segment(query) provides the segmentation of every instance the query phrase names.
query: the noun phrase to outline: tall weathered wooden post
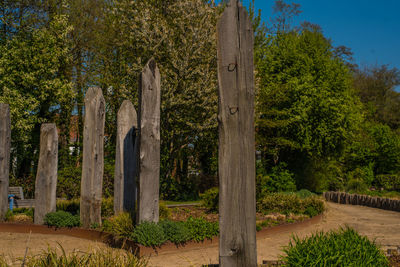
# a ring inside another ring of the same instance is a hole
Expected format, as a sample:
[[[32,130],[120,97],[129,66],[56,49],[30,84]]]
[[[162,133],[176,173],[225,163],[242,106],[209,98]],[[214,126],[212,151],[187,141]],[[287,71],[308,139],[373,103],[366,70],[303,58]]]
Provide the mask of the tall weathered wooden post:
[[[135,212],[136,200],[136,191],[137,193],[136,185],[137,165],[134,148],[135,144],[137,125],[137,115],[133,105],[130,100],[124,100],[118,112],[117,119],[117,131],[116,154],[115,167],[114,190],[114,213],[116,214],[123,211],[127,211],[131,213]]]
[[[11,128],[9,104],[0,103],[0,221],[3,220],[6,213],[8,209],[8,201],[9,179],[10,157]]]
[[[139,122],[139,140],[140,138],[138,159],[139,161],[139,175],[138,180],[139,190],[137,218],[138,223],[145,221],[158,222],[159,218],[159,183],[160,161],[160,101],[161,94],[160,73],[158,68],[154,59],[151,59],[144,68],[140,76],[139,83],[139,112],[138,116]]]
[[[102,190],[104,166],[104,137],[105,115],[105,102],[101,88],[89,88],[85,97],[85,115],[83,137],[83,152],[82,175],[81,188],[80,211],[80,217],[83,226],[87,228],[94,224],[101,225],[101,212]]]
[[[219,197],[220,227],[219,262],[222,267],[233,267],[237,266],[248,267],[257,266],[256,239],[256,211],[255,188],[255,144],[254,121],[254,94],[253,51],[253,31],[250,19],[247,13],[238,0],[231,0],[221,17],[217,25],[218,43],[219,109],[219,186],[220,190]]]
[[[35,201],[34,224],[43,224],[45,215],[50,212],[56,212],[56,195],[57,179],[58,157],[58,134],[56,126],[54,123],[41,124],[40,143],[40,150],[38,166],[35,184]]]

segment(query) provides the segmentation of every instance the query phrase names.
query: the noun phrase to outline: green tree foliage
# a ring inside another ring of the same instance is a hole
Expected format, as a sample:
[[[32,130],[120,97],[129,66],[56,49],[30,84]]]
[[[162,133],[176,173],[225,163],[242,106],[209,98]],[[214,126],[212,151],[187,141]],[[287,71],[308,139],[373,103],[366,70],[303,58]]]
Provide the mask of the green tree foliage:
[[[115,114],[119,105],[124,98],[131,98],[137,104],[137,78],[143,67],[150,58],[154,57],[160,69],[162,80],[161,124],[161,158],[162,162],[161,175],[161,191],[165,197],[174,198],[185,195],[189,197],[196,189],[193,185],[194,181],[187,181],[189,166],[199,162],[205,164],[213,163],[199,158],[205,153],[208,156],[216,151],[217,105],[216,45],[215,30],[218,10],[204,0],[166,1],[153,0],[141,1],[134,1],[120,0],[111,6],[111,14],[107,23],[110,31],[108,35],[116,38],[104,50],[103,57],[105,61],[99,76],[99,82],[111,86],[106,94],[110,104],[110,113]],[[200,166],[204,171],[211,170],[210,165]]]
[[[367,67],[366,68],[357,70],[354,75],[354,85],[361,100],[365,105],[367,112],[368,118],[384,124],[388,125],[395,130],[399,129],[400,125],[400,93],[395,90],[396,86],[400,85],[400,71],[395,68],[390,68],[386,65],[381,66]]]
[[[340,155],[345,145],[345,140],[352,136],[353,132],[362,119],[359,104],[351,89],[351,77],[348,69],[342,61],[334,56],[332,44],[323,36],[321,31],[315,28],[303,28],[299,31],[279,32],[268,37],[268,41],[263,49],[262,56],[258,61],[257,74],[259,82],[259,91],[257,97],[257,116],[256,120],[258,144],[271,161],[277,162],[281,160],[296,168],[293,163],[297,162],[297,169],[304,169],[305,165],[311,166],[316,162],[329,157]],[[309,187],[315,185],[309,183]]]
[[[58,16],[50,23],[48,28],[44,27],[27,32],[19,32],[0,47],[0,102],[9,103],[12,117],[12,131],[13,135],[12,142],[12,150],[14,161],[17,165],[15,169],[17,175],[22,176],[30,172],[32,161],[36,157],[39,143],[40,124],[44,122],[53,122],[58,120],[58,116],[64,109],[69,110],[73,96],[72,86],[65,74],[65,67],[70,61],[67,35],[70,30],[65,16]]]

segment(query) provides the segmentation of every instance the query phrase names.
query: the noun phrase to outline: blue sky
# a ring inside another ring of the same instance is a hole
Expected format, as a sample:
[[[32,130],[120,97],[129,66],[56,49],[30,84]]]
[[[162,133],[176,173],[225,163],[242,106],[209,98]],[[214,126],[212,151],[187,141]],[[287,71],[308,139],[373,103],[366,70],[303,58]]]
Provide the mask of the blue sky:
[[[297,0],[293,1],[287,0],[287,3],[294,2],[300,4],[302,12],[299,17],[298,22],[307,21],[321,26],[325,36],[333,41],[334,46],[344,45],[352,49],[355,61],[359,66],[387,64],[392,67],[400,68],[400,0]],[[262,10],[262,17],[264,21],[268,21],[272,15],[272,7],[275,1],[273,0],[255,0],[255,7]],[[247,6],[251,0],[244,0],[243,3]]]

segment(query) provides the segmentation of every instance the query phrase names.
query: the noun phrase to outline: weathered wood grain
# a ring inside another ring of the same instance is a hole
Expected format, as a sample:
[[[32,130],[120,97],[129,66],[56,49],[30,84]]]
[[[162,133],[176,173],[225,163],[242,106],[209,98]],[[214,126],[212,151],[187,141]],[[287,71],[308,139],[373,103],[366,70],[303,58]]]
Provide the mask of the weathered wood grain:
[[[248,267],[257,266],[256,239],[256,214],[255,191],[255,145],[254,122],[254,77],[253,54],[253,32],[251,23],[246,11],[237,0],[231,0],[221,17],[217,26],[218,40],[219,110],[219,178],[220,192],[219,196],[220,226],[219,260],[220,266],[227,267],[244,266]]]
[[[40,141],[40,150],[38,166],[35,184],[35,201],[34,224],[43,224],[45,215],[50,212],[56,212],[56,195],[57,179],[58,157],[58,134],[56,126],[54,123],[41,124]]]
[[[137,217],[136,218],[138,223],[145,221],[158,222],[159,218],[159,184],[160,162],[160,102],[161,93],[160,72],[154,59],[151,59],[144,68],[140,76],[139,83],[139,128],[139,167],[138,188],[139,192]]]
[[[132,214],[135,212],[136,200],[136,191],[137,193],[136,185],[137,163],[135,161],[134,150],[137,126],[137,115],[133,105],[130,100],[124,100],[118,112],[117,119],[117,131],[116,152],[115,167],[114,190],[114,213],[116,214],[120,212],[126,211]]]
[[[81,188],[80,211],[80,216],[83,227],[87,228],[94,224],[101,225],[101,210],[102,190],[104,166],[104,137],[105,115],[105,102],[101,88],[89,88],[85,97],[85,115],[83,137],[83,151],[82,174]]]
[[[9,179],[10,157],[10,153],[11,131],[10,112],[9,105],[7,104],[0,103],[0,221],[2,221],[8,209],[8,201]]]

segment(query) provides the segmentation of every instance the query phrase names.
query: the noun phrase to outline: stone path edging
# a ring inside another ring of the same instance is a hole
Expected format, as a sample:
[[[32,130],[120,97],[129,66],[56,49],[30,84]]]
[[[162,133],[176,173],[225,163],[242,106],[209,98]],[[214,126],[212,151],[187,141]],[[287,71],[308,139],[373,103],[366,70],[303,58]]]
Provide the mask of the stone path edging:
[[[359,205],[364,206],[381,209],[393,211],[400,211],[400,200],[394,199],[385,198],[377,197],[372,197],[367,195],[351,194],[343,192],[335,192],[329,191],[331,192],[324,192],[323,195],[326,200],[332,202],[343,204]]]

